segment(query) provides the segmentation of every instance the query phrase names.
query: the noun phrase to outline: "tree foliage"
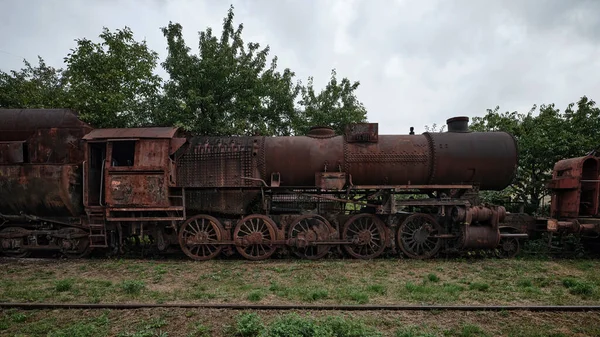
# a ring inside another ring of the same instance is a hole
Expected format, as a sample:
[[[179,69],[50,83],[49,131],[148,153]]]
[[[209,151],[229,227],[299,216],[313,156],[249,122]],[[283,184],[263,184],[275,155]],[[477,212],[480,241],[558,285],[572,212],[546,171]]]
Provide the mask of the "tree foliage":
[[[546,185],[551,177],[552,170],[556,162],[562,159],[581,156],[598,147],[598,141],[600,134],[600,110],[595,106],[595,102],[584,96],[575,104],[570,104],[563,113],[552,104],[539,106],[539,112],[535,114],[538,106],[534,106],[528,113],[509,112],[499,113],[499,106],[492,110],[488,109],[486,115],[473,118],[471,129],[475,131],[505,131],[511,133],[517,141],[519,152],[519,165],[517,175],[514,184],[500,194],[493,194],[495,198],[505,196],[514,195],[518,201],[525,203],[530,211],[536,211],[540,204],[540,200],[547,194]]]
[[[327,126],[331,127],[339,134],[344,132],[345,125],[352,123],[366,121],[366,110],[361,102],[359,102],[354,93],[360,84],[359,82],[351,82],[346,78],[342,79],[339,84],[335,69],[332,71],[330,80],[326,86],[320,93],[316,94],[313,85],[313,77],[309,78],[307,86],[302,89],[302,99],[300,103],[304,108],[302,113],[304,118],[300,119],[301,123],[297,127],[300,132],[304,133],[312,126]]]
[[[70,100],[70,107],[78,111],[83,119],[97,127],[124,127],[151,124],[150,113],[161,83],[161,78],[153,73],[157,64],[158,54],[149,49],[145,41],[139,42],[133,38],[133,33],[127,26],[124,29],[111,32],[105,27],[100,35],[102,43],[95,43],[85,38],[76,40],[78,46],[64,58],[67,68],[64,74],[68,86],[68,93]]]
[[[359,82],[352,83],[346,78],[338,82],[334,69],[329,82],[321,92],[316,95],[311,76],[305,88],[300,81],[294,82],[295,73],[288,68],[278,72],[278,60],[276,56],[268,60],[270,49],[255,42],[244,43],[242,38],[243,24],[233,27],[233,8],[231,6],[223,23],[223,29],[220,37],[215,36],[210,27],[199,34],[198,54],[193,54],[182,37],[182,25],[170,22],[162,31],[168,43],[168,55],[163,65],[171,78],[165,83],[165,93],[162,107],[170,114],[155,116],[160,123],[175,124],[201,134],[231,135],[239,134],[289,135],[305,132],[311,125],[330,125],[340,132],[346,124],[366,120],[366,111],[355,95]]]
[[[0,72],[0,107],[7,108],[61,108],[68,104],[65,84],[62,75],[62,69],[57,69],[47,65],[41,57],[38,57],[38,65],[34,66],[29,62],[25,60],[24,63],[25,67],[17,71],[13,70],[8,73]]]
[[[210,27],[199,33],[198,52],[193,54],[182,37],[183,28],[180,24],[171,22],[161,29],[168,46],[168,55],[161,65],[169,76],[164,80],[155,73],[158,62],[158,54],[147,46],[145,41],[138,42],[128,27],[112,32],[105,27],[99,37],[101,42],[94,42],[86,38],[76,39],[76,47],[64,58],[66,69],[55,69],[46,65],[40,57],[37,68],[25,61],[25,69],[8,73],[0,72],[0,108],[71,108],[79,112],[81,119],[96,127],[179,126],[195,134],[212,135],[291,135],[305,132],[312,124],[329,125],[341,132],[347,123],[360,122],[366,120],[366,110],[355,94],[360,82],[352,82],[346,78],[338,80],[334,70],[329,82],[321,92],[316,93],[311,76],[306,87],[295,79],[295,73],[288,68],[279,71],[277,56],[269,57],[270,47],[254,42],[245,43],[242,38],[243,24],[234,27],[232,6],[224,19],[220,36],[215,35]]]
[[[234,29],[233,22],[233,8],[230,9],[223,23],[223,30],[220,37],[215,36],[210,27],[199,34],[199,51],[196,56],[185,43],[182,36],[182,25],[173,22],[161,29],[168,43],[168,55],[163,65],[170,78],[165,84],[165,94],[162,100],[164,109],[170,111],[168,115],[159,113],[156,117],[159,123],[175,124],[200,134],[229,135],[257,133],[271,135],[281,135],[290,134],[294,126],[295,110],[294,102],[300,90],[299,86],[292,82],[294,74],[288,67],[281,72],[277,71],[277,57],[272,58],[267,67],[267,60],[270,50],[269,46],[261,48],[260,44],[251,42],[245,45],[242,39],[243,24]]]

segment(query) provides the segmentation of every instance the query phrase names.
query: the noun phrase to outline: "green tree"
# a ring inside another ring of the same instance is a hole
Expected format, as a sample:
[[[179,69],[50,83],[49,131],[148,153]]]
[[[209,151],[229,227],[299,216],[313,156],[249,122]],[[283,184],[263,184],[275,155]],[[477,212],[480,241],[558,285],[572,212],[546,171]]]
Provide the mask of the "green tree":
[[[70,103],[70,107],[78,111],[82,119],[95,127],[128,127],[152,124],[151,112],[160,88],[161,78],[153,73],[157,64],[158,54],[149,49],[145,41],[139,42],[134,39],[132,31],[127,27],[112,32],[105,28],[99,36],[103,41],[97,43],[85,38],[76,40],[78,45],[64,58],[67,68],[63,76],[67,84]]]
[[[26,60],[24,60],[25,67],[17,71],[14,70],[7,73],[0,71],[0,108],[63,108],[67,103],[67,97],[65,85],[62,76],[62,69],[57,69],[47,65],[43,59],[38,56],[38,65],[34,66]]]
[[[223,30],[220,38],[214,35],[211,27],[199,33],[199,50],[197,55],[191,53],[182,36],[182,25],[172,22],[161,29],[168,43],[168,55],[163,65],[170,77],[164,86],[164,94],[160,110],[170,111],[169,115],[156,114],[155,119],[161,124],[178,125],[197,134],[228,135],[256,134],[271,135],[291,135],[305,132],[309,126],[317,124],[335,126],[339,131],[345,123],[364,121],[367,112],[354,94],[360,83],[343,78],[339,83],[334,72],[328,86],[316,96],[311,77],[306,88],[294,80],[295,73],[287,68],[280,72],[277,68],[278,57],[273,57],[268,64],[270,46],[262,48],[259,43],[251,42],[245,44],[242,38],[243,24],[234,27],[232,6],[223,21]]]
[[[347,123],[360,122],[366,120],[366,111],[355,95],[360,82],[352,82],[346,78],[338,80],[334,69],[328,85],[316,95],[311,76],[306,87],[295,79],[295,73],[288,68],[278,71],[278,57],[269,58],[270,46],[262,47],[253,41],[246,44],[242,39],[243,23],[234,28],[232,6],[223,21],[223,30],[220,37],[214,35],[210,27],[200,33],[198,54],[193,54],[183,41],[181,24],[171,22],[161,30],[167,42],[168,54],[162,65],[170,77],[165,82],[154,73],[158,60],[158,53],[149,49],[145,41],[137,42],[128,27],[112,32],[104,28],[97,43],[85,38],[76,40],[77,44],[65,58],[66,70],[50,68],[41,59],[38,68],[26,63],[27,67],[18,72],[0,73],[0,106],[24,108],[61,107],[74,109],[80,113],[80,118],[95,127],[179,126],[196,134],[213,135],[287,135],[302,134],[312,125],[329,125],[341,132]]]
[[[251,42],[245,45],[242,39],[243,24],[234,29],[233,22],[234,15],[232,6],[223,22],[223,31],[219,39],[214,35],[210,27],[199,33],[199,55],[191,54],[182,37],[182,25],[173,22],[161,29],[168,42],[168,55],[163,66],[171,78],[164,85],[163,109],[170,111],[170,115],[157,115],[156,120],[161,124],[174,124],[199,134],[224,135],[257,134],[276,135],[291,134],[295,116],[294,102],[300,90],[299,86],[293,82],[294,73],[287,68],[282,72],[277,71],[277,56],[272,59],[268,68],[267,59],[270,50],[269,45],[261,49],[260,44]]]
[[[346,125],[350,123],[362,122],[366,121],[367,113],[365,107],[356,97],[355,92],[358,88],[361,82],[352,82],[345,78],[338,82],[336,71],[332,70],[330,80],[326,86],[319,94],[315,94],[312,77],[309,78],[307,86],[302,88],[302,100],[299,102],[303,109],[301,113],[302,118],[296,128],[299,133],[305,133],[312,126],[327,126],[331,127],[339,134],[343,133]]]
[[[526,114],[514,112],[499,113],[499,106],[492,110],[488,110],[486,116],[473,118],[471,129],[475,131],[505,131],[511,133],[516,139],[519,150],[519,164],[516,178],[514,183],[503,192],[489,194],[493,198],[498,198],[514,195],[518,201],[525,203],[530,211],[537,211],[541,200],[548,192],[545,186],[551,177],[553,167],[558,160],[584,155],[596,146],[595,142],[600,135],[600,128],[596,127],[600,124],[600,111],[595,107],[595,103],[584,96],[577,102],[577,110],[573,110],[574,104],[570,104],[563,114],[553,104],[540,106],[539,113],[535,115],[536,105]]]

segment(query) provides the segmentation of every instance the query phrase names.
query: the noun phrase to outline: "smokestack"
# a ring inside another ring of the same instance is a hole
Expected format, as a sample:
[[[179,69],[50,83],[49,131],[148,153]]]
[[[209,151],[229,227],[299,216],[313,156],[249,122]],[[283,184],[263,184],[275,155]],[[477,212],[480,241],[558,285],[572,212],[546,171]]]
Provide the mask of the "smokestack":
[[[468,124],[469,122],[469,117],[465,116],[461,116],[457,117],[454,117],[447,120],[448,133],[449,132],[469,132]]]

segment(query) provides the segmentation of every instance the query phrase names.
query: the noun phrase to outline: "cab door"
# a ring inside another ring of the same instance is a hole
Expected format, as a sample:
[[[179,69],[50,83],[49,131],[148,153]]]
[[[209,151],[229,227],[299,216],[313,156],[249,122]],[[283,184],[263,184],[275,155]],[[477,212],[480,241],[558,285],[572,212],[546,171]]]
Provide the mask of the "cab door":
[[[106,156],[107,146],[106,142],[87,142],[87,159],[84,168],[86,181],[84,183],[86,187],[84,195],[85,207],[103,206],[105,201],[105,196],[104,185],[105,181],[104,176],[104,171],[106,164]]]

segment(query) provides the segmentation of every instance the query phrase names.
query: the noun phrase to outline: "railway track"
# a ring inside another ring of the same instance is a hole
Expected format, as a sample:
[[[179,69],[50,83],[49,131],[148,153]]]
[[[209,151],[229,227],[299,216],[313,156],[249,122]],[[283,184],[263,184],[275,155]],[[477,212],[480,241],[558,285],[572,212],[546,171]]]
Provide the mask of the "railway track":
[[[153,308],[184,308],[207,309],[248,310],[265,310],[274,311],[299,310],[330,311],[334,310],[341,311],[437,311],[443,310],[448,311],[526,311],[547,312],[600,311],[600,305],[564,305],[560,306],[554,305],[525,305],[521,306],[509,305],[438,305],[314,305],[292,304],[269,305],[253,304],[237,304],[183,303],[154,304],[150,303],[107,303],[103,304],[93,303],[0,303],[0,309],[22,309],[26,310],[45,309],[85,309],[100,310],[106,309],[123,310]]]

